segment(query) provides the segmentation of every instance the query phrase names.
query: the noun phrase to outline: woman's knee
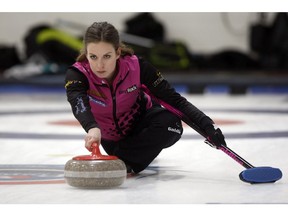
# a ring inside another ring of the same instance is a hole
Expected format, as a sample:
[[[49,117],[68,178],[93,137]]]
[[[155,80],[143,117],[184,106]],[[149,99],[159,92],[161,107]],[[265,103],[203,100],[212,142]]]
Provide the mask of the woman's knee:
[[[170,113],[166,113],[165,117],[163,120],[163,133],[162,138],[164,142],[165,139],[165,143],[164,148],[170,147],[171,146],[177,142],[181,137],[183,133],[183,129],[181,119],[169,112]]]
[[[167,111],[165,116],[163,118],[163,122],[167,128],[168,131],[174,133],[179,134],[181,136],[183,132],[182,122],[181,119],[172,113],[168,111]]]

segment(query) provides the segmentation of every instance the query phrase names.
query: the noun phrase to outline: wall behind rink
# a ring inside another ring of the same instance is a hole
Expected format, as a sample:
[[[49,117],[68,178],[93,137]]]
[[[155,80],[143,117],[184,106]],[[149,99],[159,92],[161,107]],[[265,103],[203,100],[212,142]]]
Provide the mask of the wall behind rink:
[[[249,52],[249,29],[252,24],[259,21],[259,13],[253,12],[237,12],[233,13],[207,12],[153,12],[155,18],[164,25],[166,32],[166,36],[167,40],[180,40],[184,42],[192,52],[208,53],[217,52],[224,49],[234,49],[245,52]],[[0,12],[0,27],[1,31],[0,38],[0,44],[16,45],[21,52],[23,45],[23,39],[29,28],[36,25],[44,23],[59,27],[78,35],[83,32],[62,26],[60,21],[67,21],[87,26],[91,24],[95,21],[107,21],[112,23],[121,31],[125,31],[126,26],[125,21],[137,15],[137,12],[81,12],[31,12]],[[274,18],[274,13],[267,13],[268,20]]]

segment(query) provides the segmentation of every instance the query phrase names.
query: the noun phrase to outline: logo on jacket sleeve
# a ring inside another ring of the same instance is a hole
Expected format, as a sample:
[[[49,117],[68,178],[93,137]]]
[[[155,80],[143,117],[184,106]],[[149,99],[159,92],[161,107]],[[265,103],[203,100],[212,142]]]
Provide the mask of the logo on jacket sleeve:
[[[71,80],[67,81],[65,85],[65,89],[67,89],[70,85],[75,84],[82,84],[82,82],[77,80]]]
[[[86,111],[87,110],[85,104],[84,106],[84,102],[82,98],[83,97],[78,97],[77,99],[77,103],[75,107],[77,116],[79,113],[82,113]]]
[[[153,82],[153,87],[157,87],[159,83],[161,83],[162,80],[163,82],[164,78],[160,72],[159,70],[157,73],[158,78]]]

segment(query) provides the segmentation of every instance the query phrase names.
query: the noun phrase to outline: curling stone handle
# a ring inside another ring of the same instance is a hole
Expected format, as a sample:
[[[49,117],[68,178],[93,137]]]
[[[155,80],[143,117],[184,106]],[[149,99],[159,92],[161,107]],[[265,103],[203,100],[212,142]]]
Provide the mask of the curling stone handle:
[[[117,160],[118,158],[117,156],[107,155],[102,155],[100,151],[100,147],[99,149],[100,144],[95,142],[95,143],[92,144],[90,148],[91,152],[92,152],[91,155],[82,155],[74,157],[73,156],[73,160]]]
[[[99,149],[100,144],[95,142],[95,144],[94,142],[91,146],[92,152],[92,157],[93,155],[97,156],[101,156],[102,155],[100,151],[100,147]]]

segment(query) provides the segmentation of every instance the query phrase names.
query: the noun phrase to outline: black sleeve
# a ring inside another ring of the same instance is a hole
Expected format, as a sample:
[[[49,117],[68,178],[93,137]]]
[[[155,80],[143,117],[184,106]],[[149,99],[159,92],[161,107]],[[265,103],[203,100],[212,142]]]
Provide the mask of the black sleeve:
[[[155,97],[169,104],[169,105],[183,113],[188,119],[203,129],[207,126],[213,124],[213,121],[201,111],[191,103],[187,101],[187,99],[182,96],[177,92],[175,90],[162,75],[159,70],[152,65],[148,62],[140,58],[139,57],[139,62],[141,70],[141,83],[145,85],[151,92]],[[181,119],[184,121],[185,123],[185,119]]]
[[[71,67],[66,70],[65,85],[67,99],[71,106],[74,115],[86,132],[88,132],[89,129],[94,127],[98,127],[98,124],[97,124],[91,111],[91,108],[89,103],[89,99],[87,93],[88,87],[89,89],[89,84],[87,79],[86,76],[77,69],[73,67]]]

